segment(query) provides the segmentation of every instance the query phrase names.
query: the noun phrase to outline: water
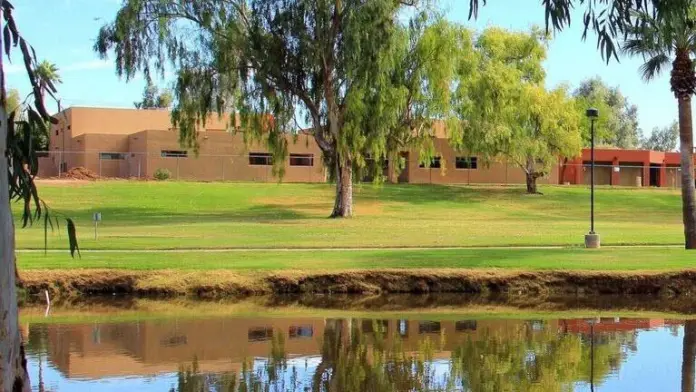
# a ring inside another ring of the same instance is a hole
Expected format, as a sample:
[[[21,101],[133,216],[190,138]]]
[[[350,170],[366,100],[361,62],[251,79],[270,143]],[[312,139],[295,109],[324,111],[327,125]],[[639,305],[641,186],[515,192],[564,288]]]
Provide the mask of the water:
[[[186,317],[156,316],[120,322],[66,320],[62,323],[38,316],[23,319],[32,386],[35,391],[225,391],[231,390],[314,391],[427,391],[434,390],[513,391],[693,391],[696,344],[696,322],[658,318],[629,318],[611,317],[575,319],[499,319],[426,313],[402,317],[372,313],[353,318],[343,313],[341,317],[324,317],[319,310],[314,316],[256,312],[259,316],[238,315]],[[682,390],[682,380],[689,384]]]

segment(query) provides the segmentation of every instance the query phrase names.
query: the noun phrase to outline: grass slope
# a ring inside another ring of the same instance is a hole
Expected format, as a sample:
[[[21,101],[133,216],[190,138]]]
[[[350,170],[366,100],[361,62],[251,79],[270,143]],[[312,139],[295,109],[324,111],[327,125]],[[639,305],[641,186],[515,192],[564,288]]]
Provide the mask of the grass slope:
[[[495,268],[525,270],[625,271],[668,271],[696,268],[695,254],[677,248],[625,248],[590,251],[583,249],[469,249],[447,250],[362,250],[340,251],[272,251],[212,252],[166,252],[158,253],[128,252],[84,253],[81,259],[72,259],[65,254],[19,253],[18,265],[21,270],[105,269],[142,270],[228,270],[243,273],[302,270],[307,271],[320,271],[391,269],[482,269]]]
[[[55,209],[76,220],[82,249],[144,249],[262,247],[267,248],[314,247],[485,246],[529,245],[580,245],[588,229],[589,193],[585,187],[543,187],[544,196],[526,196],[522,187],[478,187],[419,185],[356,185],[355,190],[355,219],[333,220],[326,218],[332,206],[333,186],[329,184],[190,183],[184,182],[142,182],[113,181],[72,185],[44,182],[40,186],[40,195]],[[683,241],[679,195],[677,190],[600,188],[596,196],[597,229],[604,244],[677,244]],[[43,227],[38,225],[17,231],[17,248],[43,248]],[[379,251],[347,255],[321,255],[321,260],[361,258],[368,265],[381,255]],[[96,210],[103,214],[99,241],[93,239],[91,216]],[[67,241],[63,233],[53,233],[49,240],[49,248],[65,248]],[[210,258],[209,263],[219,263],[233,256],[186,256],[173,256],[178,260]],[[97,256],[112,263],[139,258],[140,256]],[[442,261],[447,252],[433,252],[416,256]],[[24,265],[35,264],[39,257],[23,255],[19,258]],[[319,255],[294,255],[295,260],[317,261]],[[90,255],[82,263],[100,262]],[[527,253],[536,258],[545,253]],[[289,260],[285,254],[276,260]]]

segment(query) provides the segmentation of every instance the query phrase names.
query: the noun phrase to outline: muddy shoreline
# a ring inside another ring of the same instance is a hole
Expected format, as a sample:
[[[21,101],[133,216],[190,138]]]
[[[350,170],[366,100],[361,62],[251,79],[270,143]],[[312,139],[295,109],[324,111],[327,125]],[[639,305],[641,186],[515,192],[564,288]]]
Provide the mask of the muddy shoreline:
[[[622,271],[611,272],[555,271],[467,270],[459,269],[413,270],[360,270],[322,272],[290,271],[262,273],[243,273],[227,271],[183,271],[165,270],[143,271],[105,270],[27,270],[20,273],[20,289],[30,297],[37,297],[46,289],[52,298],[93,297],[118,294],[147,298],[162,298],[185,297],[204,299],[243,298],[254,296],[324,294],[407,294],[422,295],[432,293],[466,294],[490,298],[501,297],[526,303],[544,302],[553,297],[568,297],[589,299],[600,296],[644,296],[662,299],[669,298],[688,299],[696,296],[696,270],[662,272]]]

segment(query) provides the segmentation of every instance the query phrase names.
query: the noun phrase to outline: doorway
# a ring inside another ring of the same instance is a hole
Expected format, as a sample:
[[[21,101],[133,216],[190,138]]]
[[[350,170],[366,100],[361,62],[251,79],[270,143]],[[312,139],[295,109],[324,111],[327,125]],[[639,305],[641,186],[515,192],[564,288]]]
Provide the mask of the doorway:
[[[650,170],[649,174],[650,174],[649,186],[654,187],[659,187],[660,185],[660,168],[661,168],[659,164],[651,164],[650,166]]]

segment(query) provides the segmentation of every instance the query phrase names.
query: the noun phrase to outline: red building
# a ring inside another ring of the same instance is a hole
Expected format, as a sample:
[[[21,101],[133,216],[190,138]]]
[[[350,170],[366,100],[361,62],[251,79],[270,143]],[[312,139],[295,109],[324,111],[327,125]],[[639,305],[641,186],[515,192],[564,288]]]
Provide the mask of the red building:
[[[678,187],[680,184],[680,154],[676,152],[663,152],[643,150],[595,149],[595,185],[633,186]],[[580,184],[590,184],[590,164],[591,154],[590,149],[584,149],[581,157],[571,160],[563,160],[560,165],[559,176],[559,183]]]

